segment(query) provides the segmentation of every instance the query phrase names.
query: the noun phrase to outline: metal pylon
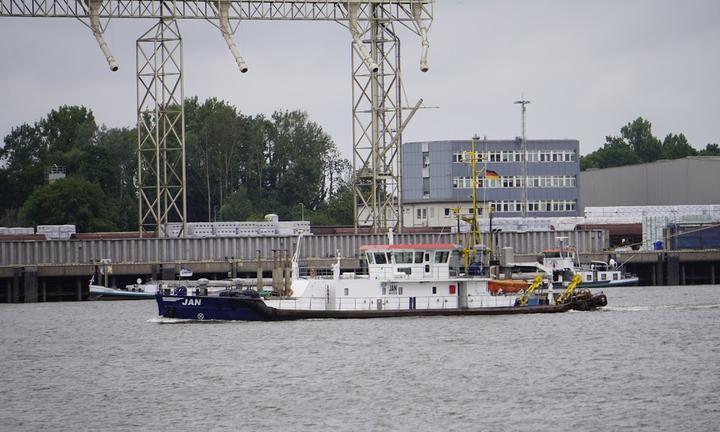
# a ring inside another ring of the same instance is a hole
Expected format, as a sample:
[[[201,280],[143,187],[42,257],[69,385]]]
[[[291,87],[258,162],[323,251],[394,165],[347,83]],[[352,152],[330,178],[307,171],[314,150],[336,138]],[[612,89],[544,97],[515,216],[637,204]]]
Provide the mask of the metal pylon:
[[[401,133],[402,111],[400,61],[400,41],[395,32],[392,20],[385,9],[386,5],[372,4],[370,18],[365,24],[362,35],[363,46],[369,51],[370,57],[378,67],[377,72],[372,72],[357,45],[353,44],[352,54],[353,142],[354,197],[355,225],[356,231],[359,226],[371,226],[376,233],[393,227],[398,233],[402,231],[400,158],[401,136],[395,136]]]
[[[175,226],[174,235],[184,235],[186,231],[185,144],[182,40],[177,22],[174,18],[161,18],[158,23],[137,40],[136,49],[137,75],[137,103],[139,228],[141,232],[156,232],[159,237],[166,237],[170,235],[169,223]]]

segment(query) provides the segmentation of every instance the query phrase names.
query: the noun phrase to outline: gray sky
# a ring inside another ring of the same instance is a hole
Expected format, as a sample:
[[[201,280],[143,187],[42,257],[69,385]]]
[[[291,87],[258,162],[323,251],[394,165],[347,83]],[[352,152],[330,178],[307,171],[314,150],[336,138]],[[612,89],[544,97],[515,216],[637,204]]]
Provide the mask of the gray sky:
[[[426,105],[440,108],[419,111],[404,134],[404,141],[466,139],[476,133],[489,138],[511,138],[520,134],[520,110],[513,102],[523,93],[532,102],[528,107],[528,138],[579,138],[583,155],[603,145],[605,135],[618,135],[620,127],[641,115],[652,122],[654,134],[662,139],[668,133],[685,133],[692,145],[701,149],[709,142],[720,143],[720,3],[716,0],[624,0],[589,1],[437,0],[430,36],[430,72],[419,73],[419,38],[407,32],[402,33],[403,79],[410,106],[422,96]],[[185,21],[180,23],[184,38],[185,96],[216,97],[226,100],[246,114],[269,113],[277,109],[303,109],[331,135],[346,157],[351,157],[350,36],[346,29],[335,23],[303,22],[243,22],[235,39],[251,70],[241,75],[218,30],[205,21]],[[34,19],[0,18],[0,135],[5,136],[15,126],[36,121],[61,104],[82,104],[94,110],[97,121],[111,127],[134,125],[136,105],[135,40],[154,23],[150,20],[112,20],[106,37],[121,69],[111,73],[89,29],[73,19]]]

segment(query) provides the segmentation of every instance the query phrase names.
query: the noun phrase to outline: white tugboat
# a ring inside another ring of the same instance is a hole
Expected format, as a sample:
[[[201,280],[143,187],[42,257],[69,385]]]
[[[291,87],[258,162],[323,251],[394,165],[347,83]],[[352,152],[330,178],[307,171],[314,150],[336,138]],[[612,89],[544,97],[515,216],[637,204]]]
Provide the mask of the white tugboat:
[[[168,318],[267,321],[315,318],[365,318],[411,316],[516,314],[565,312],[572,309],[589,310],[604,306],[608,303],[604,294],[591,295],[587,290],[575,291],[580,281],[576,279],[558,296],[540,289],[544,280],[539,276],[526,291],[506,294],[493,292],[489,289],[490,277],[461,274],[461,255],[465,250],[453,243],[429,244],[392,244],[384,245],[368,245],[361,248],[368,270],[367,274],[341,273],[339,257],[330,277],[299,278],[298,251],[294,255],[291,288],[286,296],[263,298],[254,290],[228,290],[215,295],[189,295],[185,292],[167,290],[156,295],[160,315]]]

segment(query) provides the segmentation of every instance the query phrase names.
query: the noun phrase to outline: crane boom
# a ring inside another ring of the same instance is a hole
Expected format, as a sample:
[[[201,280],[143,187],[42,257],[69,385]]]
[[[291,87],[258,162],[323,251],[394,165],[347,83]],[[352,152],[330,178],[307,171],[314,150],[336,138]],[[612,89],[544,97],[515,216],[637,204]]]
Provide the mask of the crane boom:
[[[582,281],[582,276],[579,274],[575,274],[575,275],[570,283],[566,288],[560,295],[556,300],[557,304],[565,303],[570,300],[576,289]]]
[[[523,306],[527,304],[530,297],[534,291],[542,285],[543,279],[542,275],[539,274],[535,276],[533,281],[518,300],[517,303],[519,306]]]

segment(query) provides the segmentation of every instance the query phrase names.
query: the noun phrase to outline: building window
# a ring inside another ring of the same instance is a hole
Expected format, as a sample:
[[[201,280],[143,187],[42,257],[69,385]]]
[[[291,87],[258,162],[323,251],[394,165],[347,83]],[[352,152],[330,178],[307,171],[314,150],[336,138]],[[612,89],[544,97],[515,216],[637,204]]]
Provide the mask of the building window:
[[[433,286],[432,289],[432,294],[437,294],[437,287]]]
[[[423,220],[427,219],[427,208],[418,208],[416,211],[417,219],[419,220]]]
[[[429,152],[423,152],[422,154],[422,158],[423,168],[425,168],[429,167],[430,161],[430,156]]]
[[[430,178],[428,177],[423,177],[423,198],[429,198],[430,196]]]
[[[445,207],[444,212],[445,217],[449,217],[450,215],[450,208],[446,208]]]
[[[344,295],[347,296],[349,295],[349,288],[344,288]]]

